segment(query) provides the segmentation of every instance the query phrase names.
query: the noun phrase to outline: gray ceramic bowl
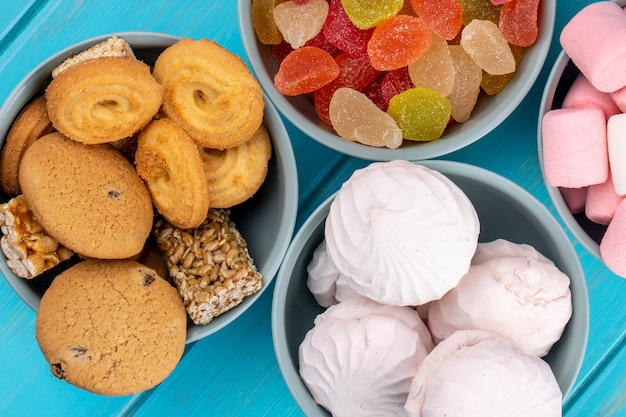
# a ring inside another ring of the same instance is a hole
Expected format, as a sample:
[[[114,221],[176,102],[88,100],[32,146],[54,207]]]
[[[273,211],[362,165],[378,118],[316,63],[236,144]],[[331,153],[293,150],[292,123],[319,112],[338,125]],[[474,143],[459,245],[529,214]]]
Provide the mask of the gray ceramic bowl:
[[[207,325],[199,326],[190,323],[187,336],[187,342],[191,342],[212,334],[233,321],[254,303],[275,277],[294,231],[297,212],[298,192],[296,162],[289,137],[281,118],[269,100],[265,98],[266,105],[264,117],[271,136],[273,147],[273,155],[270,161],[268,176],[263,186],[253,198],[232,210],[232,217],[248,244],[250,253],[265,280],[263,287],[259,292],[247,298],[237,307],[219,316]],[[51,79],[50,74],[53,68],[73,54],[116,35],[129,42],[138,58],[149,64],[153,64],[159,53],[165,48],[181,38],[161,33],[141,32],[124,32],[100,36],[80,42],[54,54],[31,71],[12,91],[0,109],[0,144],[1,146],[13,120],[24,105],[34,96],[41,93]],[[47,272],[35,279],[29,281],[16,277],[6,264],[4,254],[0,254],[0,270],[10,285],[23,300],[27,304],[34,310],[38,309],[41,296],[57,273],[56,269]],[[1,201],[7,201],[8,197],[0,194]]]
[[[589,308],[585,278],[577,254],[563,229],[543,205],[526,191],[514,183],[487,170],[462,163],[447,161],[428,161],[419,163],[445,174],[466,193],[475,207],[481,222],[480,241],[489,241],[502,238],[515,242],[529,244],[554,261],[557,266],[571,278],[571,288],[573,304],[573,315],[562,336],[546,358],[554,372],[565,398],[569,393],[579,372],[586,348],[589,328]],[[306,286],[307,275],[306,268],[315,249],[324,238],[324,223],[334,196],[330,196],[305,222],[297,233],[290,246],[276,279],[273,297],[272,318],[273,341],[279,366],[285,381],[296,402],[307,416],[320,417],[329,415],[323,408],[316,404],[298,374],[298,348],[305,335],[313,326],[314,317],[324,310],[316,302]]]
[[[538,155],[542,172],[549,195],[560,217],[576,239],[592,254],[601,261],[600,249],[599,245],[606,230],[606,226],[592,222],[583,214],[572,214],[566,204],[558,188],[550,186],[545,179],[545,173],[543,165],[542,123],[543,115],[553,109],[557,109],[561,107],[565,96],[576,78],[581,73],[565,52],[561,50],[549,74],[542,96],[539,111],[539,118],[537,135],[538,145]],[[621,6],[626,6],[626,0],[619,0],[615,2]]]
[[[283,115],[304,133],[324,145],[342,153],[363,159],[384,161],[394,159],[421,160],[433,158],[447,154],[464,147],[483,137],[505,120],[517,107],[533,85],[543,66],[551,43],[554,26],[556,7],[556,1],[541,1],[539,36],[535,44],[526,49],[517,73],[503,91],[492,97],[482,95],[468,122],[448,127],[441,139],[431,142],[420,143],[407,141],[398,149],[376,148],[345,140],[337,135],[333,129],[319,121],[312,102],[307,96],[285,97],[274,87],[273,80],[278,68],[271,52],[271,48],[258,42],[251,20],[251,0],[238,0],[239,26],[245,51],[254,73],[260,82],[265,92]]]

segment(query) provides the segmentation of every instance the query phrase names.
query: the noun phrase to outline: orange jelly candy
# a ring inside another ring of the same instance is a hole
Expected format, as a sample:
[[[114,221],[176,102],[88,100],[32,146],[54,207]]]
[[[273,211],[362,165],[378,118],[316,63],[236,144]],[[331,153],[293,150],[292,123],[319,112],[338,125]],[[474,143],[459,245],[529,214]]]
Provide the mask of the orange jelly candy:
[[[367,50],[370,61],[373,67],[381,71],[388,71],[397,69],[406,66],[424,55],[429,48],[431,43],[431,33],[422,18],[404,15],[396,15],[385,20],[376,27],[368,43]]]
[[[304,46],[295,50],[285,57],[281,64],[277,73],[274,78],[274,83],[277,89],[283,94],[289,96],[293,96],[312,92],[333,81],[340,73],[340,69],[334,58],[327,52],[320,48],[312,46]]]
[[[463,11],[462,6],[459,0],[410,0],[412,6],[416,14],[424,20],[430,29],[441,37],[447,40],[454,39],[460,31],[462,27]]]

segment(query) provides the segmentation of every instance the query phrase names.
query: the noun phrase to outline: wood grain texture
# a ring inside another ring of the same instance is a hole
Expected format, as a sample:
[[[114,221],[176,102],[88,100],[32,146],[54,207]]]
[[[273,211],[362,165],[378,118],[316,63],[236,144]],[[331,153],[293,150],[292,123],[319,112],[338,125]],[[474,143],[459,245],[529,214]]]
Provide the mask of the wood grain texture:
[[[151,391],[137,396],[108,398],[87,393],[53,378],[34,338],[34,313],[17,296],[4,280],[0,279],[0,387],[0,416],[45,416],[303,416],[286,387],[274,356],[270,324],[272,286],[262,295],[254,306],[225,329],[188,347],[180,364],[167,380]],[[240,56],[245,57],[237,25],[236,1],[216,2],[190,0],[145,2],[137,0],[39,0],[17,7],[18,1],[3,6],[0,16],[0,75],[0,103],[4,101],[16,84],[40,62],[59,50],[84,39],[111,32],[135,30],[158,31],[185,37],[213,39]],[[574,241],[587,278],[591,313],[591,327],[587,351],[578,380],[564,407],[565,417],[626,415],[626,308],[624,304],[626,281],[613,274]],[[557,5],[555,36],[545,65],[530,93],[510,117],[483,139],[444,158],[469,163],[494,171],[524,187],[556,215],[542,179],[537,157],[536,136],[539,103],[548,73],[560,50],[558,35],[567,21],[590,1],[560,1]],[[355,169],[365,166],[369,162],[344,156],[317,143],[286,122],[296,156],[300,190],[297,229],[320,203],[339,188]]]

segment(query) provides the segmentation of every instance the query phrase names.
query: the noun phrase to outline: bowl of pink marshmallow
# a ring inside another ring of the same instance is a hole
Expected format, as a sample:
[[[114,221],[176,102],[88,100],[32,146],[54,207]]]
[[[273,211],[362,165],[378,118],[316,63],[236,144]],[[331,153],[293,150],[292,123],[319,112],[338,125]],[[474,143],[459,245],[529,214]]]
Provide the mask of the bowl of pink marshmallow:
[[[272,328],[275,351],[282,375],[297,404],[307,416],[466,415],[523,417],[528,415],[561,416],[563,399],[568,395],[579,372],[586,347],[589,328],[589,308],[585,278],[576,253],[566,233],[547,208],[525,190],[493,172],[459,162],[396,160],[372,163],[355,171],[339,190],[320,205],[303,224],[292,241],[276,279],[272,310]]]
[[[617,275],[626,277],[626,171],[626,55],[626,13],[624,9],[626,0],[614,1],[600,1],[584,7],[564,26],[559,39],[563,49],[550,73],[541,102],[538,127],[538,144],[539,158],[548,192],[562,220],[578,241]]]

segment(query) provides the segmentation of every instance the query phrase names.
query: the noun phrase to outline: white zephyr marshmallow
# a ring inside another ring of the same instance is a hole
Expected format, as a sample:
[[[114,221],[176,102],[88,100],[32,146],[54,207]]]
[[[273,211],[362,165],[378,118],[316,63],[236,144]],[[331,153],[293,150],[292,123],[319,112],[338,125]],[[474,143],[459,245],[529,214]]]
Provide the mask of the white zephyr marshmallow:
[[[524,353],[505,339],[490,332],[478,330],[467,330],[456,332],[436,346],[422,363],[413,381],[405,407],[406,414],[411,417],[452,416],[479,417],[562,417],[562,395],[556,379],[549,365],[541,359]]]
[[[540,357],[546,355],[554,343],[559,340],[572,314],[572,306],[569,277],[557,268],[551,261],[547,262],[527,256],[502,256],[472,266],[467,274],[454,289],[430,305],[428,316],[428,324],[436,344],[458,330],[474,329],[491,331],[506,338],[528,354]]]
[[[319,305],[323,307],[328,307],[350,298],[363,297],[351,289],[328,255],[325,239],[323,240],[314,251],[312,258],[307,267],[307,286]]]
[[[421,363],[433,347],[428,330],[415,310],[409,307],[383,305],[364,298],[345,300],[329,308],[315,319],[315,325],[306,335],[299,348],[299,373],[315,401],[329,411],[335,417],[348,416],[353,417],[391,415],[402,415],[410,385]]]
[[[508,256],[522,256],[553,264],[553,262],[538,251],[531,245],[523,243],[515,243],[501,238],[491,241],[478,243],[476,251],[472,260],[472,264],[478,264],[497,258]]]
[[[355,172],[342,186],[331,205],[325,226],[325,235],[328,254],[351,288],[361,295],[379,302],[392,305],[420,305],[439,298],[455,286],[467,271],[478,242],[479,220],[472,203],[460,188],[440,172],[408,161],[398,160],[387,162],[377,162]]]

